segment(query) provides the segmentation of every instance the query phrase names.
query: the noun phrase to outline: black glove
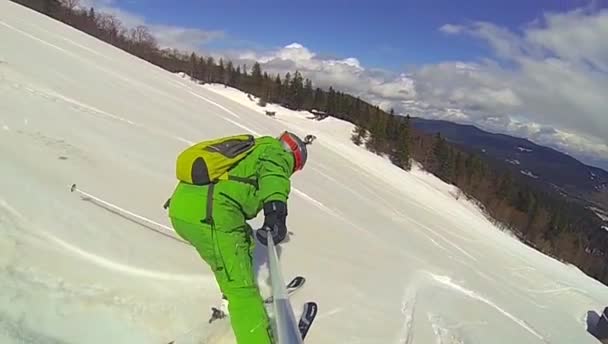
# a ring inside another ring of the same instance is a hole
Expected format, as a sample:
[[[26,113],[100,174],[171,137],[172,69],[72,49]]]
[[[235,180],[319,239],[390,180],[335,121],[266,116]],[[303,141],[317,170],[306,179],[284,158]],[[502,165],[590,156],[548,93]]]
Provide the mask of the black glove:
[[[265,220],[263,225],[260,229],[256,231],[256,238],[264,245],[268,244],[267,236],[269,232],[275,244],[282,242],[285,238],[287,233],[286,221],[287,211],[287,207],[286,203],[279,201],[272,201],[264,205],[264,210]]]

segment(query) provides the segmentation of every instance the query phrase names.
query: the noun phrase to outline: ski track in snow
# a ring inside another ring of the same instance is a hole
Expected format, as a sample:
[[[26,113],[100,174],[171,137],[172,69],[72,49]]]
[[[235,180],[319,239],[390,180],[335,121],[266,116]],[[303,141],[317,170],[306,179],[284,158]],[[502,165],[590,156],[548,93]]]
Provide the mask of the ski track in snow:
[[[427,317],[435,335],[437,344],[464,344],[464,341],[456,334],[446,326],[443,320],[440,316],[429,313],[428,312]],[[482,322],[477,324],[483,324]]]
[[[416,296],[416,290],[411,286],[405,289],[401,305],[401,312],[403,316],[403,325],[400,336],[398,342],[400,344],[413,344],[414,334],[413,327],[414,319],[414,315],[417,301]]]
[[[190,94],[207,102],[219,108],[225,112],[236,118],[241,118],[240,116],[227,108],[203,96],[194,92],[190,91],[189,92]]]
[[[479,260],[473,256],[456,244],[451,240],[449,240],[445,237],[429,227],[423,224],[411,217],[406,217],[408,221],[412,222],[417,226],[412,227],[421,232],[424,230],[433,234],[447,244],[451,246],[458,251],[473,261],[477,262]]]
[[[491,301],[487,299],[473,291],[467,289],[459,285],[452,281],[450,277],[446,276],[437,275],[430,272],[427,272],[433,280],[440,284],[448,287],[483,303],[493,308],[536,337],[542,341],[546,343],[547,342],[544,337],[528,325],[525,321],[518,318],[513,315],[500,307]]]
[[[254,135],[258,136],[262,135],[260,133],[248,127],[229,118],[222,117],[225,121],[229,122],[238,127]]]
[[[46,94],[53,98],[62,100],[83,109],[89,110],[91,112],[102,115],[121,122],[124,122],[130,125],[143,128],[143,126],[128,119],[112,114],[89,105],[83,103],[68,97],[52,91],[47,91]]]
[[[37,37],[0,20],[0,24],[25,36],[57,50],[73,58],[93,66],[95,68],[115,77],[124,82],[134,86],[135,89],[141,88],[168,98],[179,104],[182,100],[158,89],[150,86],[145,83],[136,81],[114,71],[100,66],[93,61],[82,57],[68,50],[62,48],[54,44]]]
[[[187,275],[173,274],[137,268],[132,266],[119,263],[83,250],[58,238],[47,232],[42,231],[41,234],[49,240],[57,244],[68,251],[95,264],[114,271],[140,277],[152,279],[163,280],[186,282],[211,284],[215,282],[211,276],[199,275]]]
[[[0,198],[0,208],[2,208],[8,213],[23,222],[26,218],[19,211],[14,208],[7,202],[4,199]]]

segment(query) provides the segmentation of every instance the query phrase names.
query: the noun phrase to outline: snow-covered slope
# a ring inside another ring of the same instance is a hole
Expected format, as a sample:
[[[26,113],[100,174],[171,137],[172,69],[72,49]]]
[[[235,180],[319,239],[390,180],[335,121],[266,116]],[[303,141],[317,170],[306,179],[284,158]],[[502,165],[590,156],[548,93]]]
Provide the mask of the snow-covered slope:
[[[286,129],[319,137],[310,150],[308,167],[294,177],[288,224],[294,234],[283,247],[281,259],[285,276],[304,274],[309,279],[305,288],[293,297],[294,306],[312,298],[320,304],[320,314],[309,336],[309,343],[595,343],[584,326],[587,310],[600,310],[608,300],[608,289],[575,269],[540,254],[495,228],[474,205],[459,197],[457,190],[418,169],[406,173],[349,142],[352,125],[330,118],[320,122],[307,119],[308,115],[269,105],[278,114],[272,119],[239,91],[216,85],[201,86],[162,70],[48,18],[4,0],[0,2],[0,266],[0,343],[162,343],[177,337],[198,340],[206,334],[225,335],[227,322],[206,326],[210,306],[219,304],[219,293],[208,269],[189,246],[171,238],[175,234],[117,214],[67,190],[75,182],[85,191],[168,226],[162,205],[174,188],[174,158],[190,142],[242,132],[275,135]],[[265,286],[267,274],[261,258],[260,283]]]

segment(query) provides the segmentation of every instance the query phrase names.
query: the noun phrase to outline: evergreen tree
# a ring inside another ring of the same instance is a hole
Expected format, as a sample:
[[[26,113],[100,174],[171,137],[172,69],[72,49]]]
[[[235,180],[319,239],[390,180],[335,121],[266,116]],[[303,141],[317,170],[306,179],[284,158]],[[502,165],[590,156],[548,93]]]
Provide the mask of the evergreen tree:
[[[392,161],[398,166],[406,170],[411,170],[410,142],[410,138],[409,117],[404,122],[398,125],[397,136],[397,141],[396,139],[397,146],[393,153],[391,157]]]
[[[449,181],[451,177],[451,171],[452,167],[450,161],[450,150],[444,138],[437,132],[435,139],[435,143],[433,149],[434,159],[435,163],[434,169],[436,173],[439,177],[445,181]]]
[[[234,67],[232,61],[229,60],[226,66],[225,73],[224,71],[223,83],[226,85],[234,87],[234,78],[235,80],[234,73],[235,75]]]
[[[336,93],[334,89],[330,86],[327,96],[327,99],[325,109],[322,110],[326,112],[329,114],[333,116],[336,112]]]
[[[234,86],[237,88],[243,88],[242,81],[241,67],[237,66],[234,72],[233,77]]]
[[[213,83],[215,82],[215,71],[216,67],[215,62],[213,57],[209,56],[206,61],[207,73],[205,80],[206,82]]]
[[[316,88],[314,95],[313,104],[313,108],[319,111],[325,111],[326,109],[325,93],[319,88]]]
[[[290,91],[291,99],[287,100],[293,109],[301,109],[303,105],[304,101],[304,89],[303,78],[299,71],[296,71],[290,85]]]
[[[192,78],[199,79],[200,79],[200,76],[196,74],[199,69],[198,66],[198,59],[195,53],[192,53],[190,57],[190,66],[189,70],[190,70],[189,74]]]
[[[274,79],[273,95],[271,99],[271,101],[276,103],[280,103],[282,98],[282,84],[281,79],[279,74],[277,74],[275,80]]]
[[[289,108],[289,102],[291,98],[291,87],[290,89],[291,81],[291,74],[287,71],[283,80],[281,91],[281,104],[285,105]]]
[[[222,58],[220,58],[216,73],[216,82],[223,82],[225,74],[225,69],[224,62]]]
[[[263,78],[260,64],[257,62],[255,62],[252,68],[251,74],[252,82],[252,87],[251,92],[257,94],[258,94],[262,93],[263,89]]]
[[[303,108],[308,110],[312,109],[314,102],[314,93],[313,86],[311,80],[307,79],[305,80],[303,96],[304,99]]]
[[[385,151],[385,145],[387,141],[386,130],[388,117],[382,113],[378,107],[374,107],[373,114],[372,122],[370,130],[370,139],[366,142],[369,149],[377,153],[381,153]]]

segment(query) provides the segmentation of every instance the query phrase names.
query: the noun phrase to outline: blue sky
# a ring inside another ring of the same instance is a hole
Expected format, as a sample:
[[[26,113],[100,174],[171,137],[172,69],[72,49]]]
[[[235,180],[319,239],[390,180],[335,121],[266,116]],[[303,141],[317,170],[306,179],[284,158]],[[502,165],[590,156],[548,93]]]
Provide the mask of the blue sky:
[[[608,85],[608,0],[489,0],[343,1],[296,1],[120,0],[80,0],[83,5],[93,5],[103,12],[113,13],[128,27],[144,24],[149,27],[161,47],[170,47],[228,58],[239,64],[261,63],[264,70],[272,74],[299,71],[316,86],[349,92],[385,109],[395,108],[396,113],[476,125],[482,129],[526,138],[570,154],[587,163],[608,168],[608,99],[605,95]]]
[[[471,21],[486,21],[517,30],[548,11],[567,11],[590,2],[579,0],[521,0],[499,1],[475,0],[463,1],[441,0],[393,1],[322,1],[316,0],[303,2],[287,1],[228,1],[182,0],[178,2],[162,0],[127,0],[115,2],[115,6],[143,16],[149,23],[199,28],[205,30],[223,31],[226,35],[224,39],[213,41],[205,45],[203,49],[269,49],[297,42],[320,54],[334,56],[355,56],[365,65],[378,68],[399,69],[412,64],[417,65],[448,60],[474,59],[491,53],[487,47],[479,42],[443,36],[437,29],[447,23],[465,24]]]

